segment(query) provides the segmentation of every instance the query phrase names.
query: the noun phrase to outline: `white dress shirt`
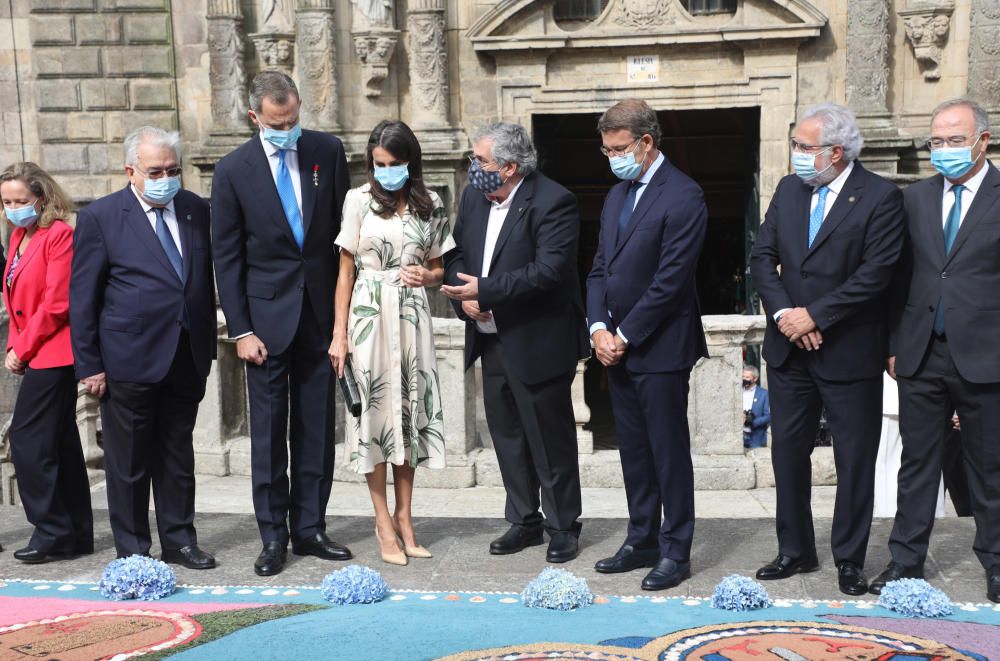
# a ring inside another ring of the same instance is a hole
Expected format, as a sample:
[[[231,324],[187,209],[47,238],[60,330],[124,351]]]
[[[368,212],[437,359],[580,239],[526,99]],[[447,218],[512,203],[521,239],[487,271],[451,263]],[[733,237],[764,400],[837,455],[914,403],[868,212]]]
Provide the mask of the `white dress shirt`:
[[[637,207],[642,195],[656,172],[665,160],[663,153],[659,152],[656,158],[645,173],[637,180],[643,184],[636,191],[635,203],[633,207],[633,211]],[[607,325],[603,322],[598,321],[591,324],[590,331],[591,337],[597,330],[607,330]],[[616,334],[628,345],[628,341],[619,328]],[[607,316],[611,316],[610,310]]]
[[[746,412],[751,410],[755,396],[756,396],[757,386],[755,385],[748,389],[744,388],[742,393],[743,401],[743,411]],[[752,431],[752,427],[748,424],[743,426],[743,431],[748,433]]]
[[[183,259],[183,249],[179,233],[179,228],[173,201],[172,199],[163,209],[163,215],[165,223],[179,253]],[[155,234],[156,231],[156,215],[152,206],[141,196],[132,184],[131,189],[138,200],[152,227]]]
[[[959,227],[963,221],[980,187],[981,187],[990,165],[985,164],[977,174],[962,184],[965,188],[962,193],[961,200],[961,207],[959,221]],[[944,180],[942,206],[942,229],[946,223],[948,216],[955,201],[954,192],[952,191],[954,184],[946,178]]]
[[[855,166],[852,160],[845,169],[845,170],[826,186],[828,188],[823,215],[823,219],[825,220],[837,199],[846,181]],[[810,218],[818,203],[819,199],[819,186],[815,187],[811,196],[810,207]],[[791,308],[784,308],[772,314],[776,323],[780,316]],[[805,218],[803,222],[809,223],[809,218]]]
[[[491,201],[491,205],[485,239],[481,277],[487,277],[499,235],[516,193],[525,180],[521,179],[502,202]],[[476,322],[479,332],[487,334],[497,334],[497,327],[492,317],[488,322]]]
[[[284,160],[292,181],[294,192],[299,210],[300,216],[302,215],[302,200],[301,181],[297,153],[297,145],[286,150]],[[259,135],[267,157],[273,179],[277,188],[277,172],[280,162],[279,149],[263,137],[262,131]]]

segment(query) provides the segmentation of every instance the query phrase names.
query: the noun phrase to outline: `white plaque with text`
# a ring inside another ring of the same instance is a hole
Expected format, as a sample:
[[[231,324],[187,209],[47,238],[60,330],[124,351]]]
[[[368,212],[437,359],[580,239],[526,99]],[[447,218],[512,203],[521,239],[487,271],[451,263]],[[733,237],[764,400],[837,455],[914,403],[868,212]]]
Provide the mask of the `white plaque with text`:
[[[631,55],[627,57],[627,78],[629,83],[650,83],[659,81],[659,55]]]

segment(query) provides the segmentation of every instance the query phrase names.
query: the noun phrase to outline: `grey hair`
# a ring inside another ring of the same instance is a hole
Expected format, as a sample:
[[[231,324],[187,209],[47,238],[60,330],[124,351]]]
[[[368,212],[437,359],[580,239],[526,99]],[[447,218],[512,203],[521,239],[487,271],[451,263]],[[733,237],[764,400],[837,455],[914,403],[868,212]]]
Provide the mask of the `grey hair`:
[[[273,70],[266,70],[257,74],[250,83],[248,96],[250,108],[256,113],[261,112],[263,100],[268,98],[278,105],[283,105],[288,102],[290,93],[298,99],[300,98],[296,84],[288,75],[282,72]]]
[[[980,105],[969,98],[962,97],[948,100],[938,105],[932,112],[931,124],[940,113],[954,107],[967,107],[972,111],[975,121],[976,133],[981,134],[990,130],[989,120],[989,116],[986,110]]]
[[[175,131],[168,131],[152,126],[143,126],[134,130],[127,135],[123,142],[124,150],[125,165],[134,166],[138,164],[138,149],[143,144],[149,144],[171,148],[180,162],[181,156],[181,141],[179,133]]]
[[[525,177],[537,169],[537,156],[535,148],[526,129],[521,125],[510,123],[497,122],[477,130],[473,137],[473,144],[477,144],[480,140],[488,139],[493,142],[491,153],[492,158],[501,168],[512,163],[517,164],[517,173]]]
[[[759,378],[760,372],[758,368],[752,365],[748,364],[743,364],[743,371],[749,371],[755,378]]]
[[[864,143],[855,115],[849,107],[831,103],[822,103],[807,107],[799,119],[799,124],[809,119],[818,118],[821,122],[820,138],[823,145],[838,145],[843,148],[845,160],[849,162],[857,159],[861,153]]]

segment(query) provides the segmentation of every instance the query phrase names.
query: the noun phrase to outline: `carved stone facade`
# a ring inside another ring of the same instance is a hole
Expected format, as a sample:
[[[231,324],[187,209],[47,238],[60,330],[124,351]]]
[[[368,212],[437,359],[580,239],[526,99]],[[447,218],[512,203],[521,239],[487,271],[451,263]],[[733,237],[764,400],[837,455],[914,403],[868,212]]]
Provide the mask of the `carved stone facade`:
[[[751,111],[753,205],[747,211],[749,235],[779,180],[789,172],[789,134],[801,110],[822,100],[851,104],[864,124],[864,165],[906,184],[931,173],[923,143],[931,110],[944,99],[967,93],[985,103],[1000,121],[1000,2],[993,0],[738,0],[735,13],[692,15],[681,0],[610,0],[598,14],[569,21],[557,18],[555,0],[17,0],[0,4],[0,39],[0,87],[7,102],[0,110],[0,165],[29,158],[51,170],[82,204],[122,186],[120,142],[129,129],[147,123],[180,130],[184,140],[184,186],[208,196],[215,162],[254,133],[247,120],[247,82],[264,66],[287,70],[301,87],[303,126],[338,134],[346,145],[354,185],[364,180],[364,146],[372,127],[384,118],[401,118],[413,127],[424,150],[424,178],[453,212],[464,182],[469,133],[496,119],[519,122],[535,131],[540,118],[583,118],[586,128],[565,144],[596,154],[593,117],[620,99],[639,96],[680,124],[712,111]],[[694,368],[690,424],[699,486],[741,487],[767,483],[765,462],[743,454],[739,436],[738,373],[744,345],[760,341],[761,318],[736,316],[705,319],[712,357]],[[449,472],[436,477],[442,485],[491,484],[500,481],[483,417],[477,372],[461,370],[461,323],[441,319],[436,338],[449,407],[446,414]],[[244,378],[232,344],[222,339],[195,434],[199,471],[219,474],[249,471]],[[584,481],[590,484],[620,484],[617,456],[592,428],[582,366],[573,392]],[[82,399],[78,415],[90,462],[99,462],[98,423],[92,401]],[[605,170],[577,196],[599,206],[611,178]],[[12,475],[0,442],[0,499],[9,498]],[[14,388],[0,376],[0,426],[9,414]],[[577,158],[559,151],[542,154],[557,170],[577,168]],[[434,298],[431,308],[443,318],[450,307]],[[631,75],[638,61],[649,67],[642,76]]]

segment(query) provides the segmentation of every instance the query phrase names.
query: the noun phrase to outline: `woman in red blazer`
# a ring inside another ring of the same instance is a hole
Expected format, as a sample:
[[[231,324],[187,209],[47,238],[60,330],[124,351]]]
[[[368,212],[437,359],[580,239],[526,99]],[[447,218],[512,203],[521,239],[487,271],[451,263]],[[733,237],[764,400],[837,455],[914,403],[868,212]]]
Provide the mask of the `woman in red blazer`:
[[[5,365],[10,372],[23,376],[14,409],[9,434],[20,499],[35,530],[27,546],[14,553],[15,558],[27,563],[40,563],[93,551],[93,526],[88,479],[76,419],[77,382],[74,375],[68,315],[73,230],[65,221],[71,209],[71,201],[52,178],[33,162],[11,164],[0,176],[0,198],[3,204],[2,217],[14,227],[3,273],[3,301],[10,317]]]

